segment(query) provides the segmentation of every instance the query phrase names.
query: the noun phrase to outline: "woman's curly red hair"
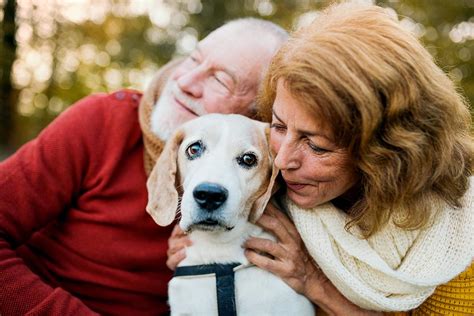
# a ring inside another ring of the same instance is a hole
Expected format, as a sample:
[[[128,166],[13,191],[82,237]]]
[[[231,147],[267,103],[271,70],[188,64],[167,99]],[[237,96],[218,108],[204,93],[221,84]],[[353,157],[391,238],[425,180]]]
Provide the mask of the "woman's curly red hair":
[[[300,103],[327,119],[340,145],[348,149],[361,176],[362,197],[350,211],[352,223],[363,227],[367,237],[377,231],[393,214],[397,214],[398,225],[407,229],[421,227],[427,223],[433,208],[433,201],[443,201],[453,207],[460,207],[462,197],[468,188],[473,166],[473,140],[471,132],[471,118],[468,105],[447,75],[436,65],[431,56],[415,37],[401,27],[396,18],[385,9],[375,6],[362,6],[351,4],[339,4],[330,7],[321,13],[311,25],[295,32],[274,58],[265,79],[259,99],[259,103],[263,116],[270,115],[276,92],[277,81],[282,80],[287,88]]]

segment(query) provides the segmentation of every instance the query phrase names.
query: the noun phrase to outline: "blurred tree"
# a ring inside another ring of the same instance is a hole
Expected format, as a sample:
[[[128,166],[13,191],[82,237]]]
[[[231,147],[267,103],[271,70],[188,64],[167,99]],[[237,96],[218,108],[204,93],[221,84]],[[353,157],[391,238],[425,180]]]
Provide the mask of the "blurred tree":
[[[434,57],[438,65],[447,72],[460,88],[472,105],[474,101],[474,0],[458,0],[454,1],[436,0],[386,0],[381,2],[394,8],[403,20],[409,27],[422,41]]]
[[[1,22],[0,38],[2,39],[0,45],[0,107],[0,145],[8,145],[13,126],[13,115],[16,103],[16,92],[12,87],[10,78],[12,66],[15,60],[16,50],[16,42],[15,38],[16,30],[15,20],[16,12],[16,2],[13,0],[7,0],[3,8],[3,19]]]
[[[10,143],[17,147],[37,135],[40,130],[68,106],[80,98],[92,93],[117,90],[123,87],[142,89],[159,67],[175,56],[184,55],[190,52],[196,43],[214,29],[230,19],[248,16],[258,17],[274,21],[290,31],[317,17],[317,12],[334,0],[199,0],[103,0],[99,1],[87,0],[65,2],[58,0],[30,0],[18,1],[15,15],[14,0],[0,0],[3,5],[1,65],[2,93],[8,93],[13,101],[18,93],[14,114],[15,129],[3,123],[0,127],[0,145],[6,141],[10,132]],[[472,104],[474,96],[474,0],[352,0],[364,2],[373,2],[397,11],[402,24],[423,41],[438,63],[459,85]],[[2,105],[0,119],[8,118],[14,103],[10,102],[9,113]],[[16,59],[12,66],[14,54],[15,43],[17,44]],[[9,45],[5,35],[8,28],[10,36]]]

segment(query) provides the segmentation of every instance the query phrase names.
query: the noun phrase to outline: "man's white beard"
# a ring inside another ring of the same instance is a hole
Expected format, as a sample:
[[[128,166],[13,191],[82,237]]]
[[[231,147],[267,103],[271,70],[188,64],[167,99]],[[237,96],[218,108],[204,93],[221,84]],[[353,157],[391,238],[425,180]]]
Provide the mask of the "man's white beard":
[[[161,139],[165,141],[169,139],[174,131],[182,124],[186,122],[188,119],[184,117],[182,111],[178,109],[175,100],[173,99],[175,95],[182,101],[186,102],[186,105],[194,112],[199,115],[206,114],[204,108],[199,104],[183,95],[176,82],[172,80],[168,80],[165,85],[153,109],[151,116],[151,131]]]

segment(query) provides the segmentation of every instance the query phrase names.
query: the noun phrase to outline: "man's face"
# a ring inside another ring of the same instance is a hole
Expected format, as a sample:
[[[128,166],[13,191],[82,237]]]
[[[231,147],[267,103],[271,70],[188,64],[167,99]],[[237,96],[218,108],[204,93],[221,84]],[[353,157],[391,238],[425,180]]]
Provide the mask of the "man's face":
[[[200,42],[195,50],[174,70],[165,86],[153,112],[152,129],[160,138],[166,140],[177,127],[189,120],[208,113],[221,113],[225,114],[234,113],[246,115],[251,114],[251,106],[256,95],[264,67],[268,64],[275,49],[276,45],[272,40],[258,39],[248,31],[243,31],[231,25],[227,25],[216,30]]]

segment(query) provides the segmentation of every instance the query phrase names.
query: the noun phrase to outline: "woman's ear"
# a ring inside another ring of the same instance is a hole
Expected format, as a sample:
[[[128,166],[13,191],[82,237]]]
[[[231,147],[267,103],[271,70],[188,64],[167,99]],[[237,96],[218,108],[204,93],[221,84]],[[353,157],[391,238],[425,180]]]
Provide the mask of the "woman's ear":
[[[166,144],[164,149],[156,163],[147,181],[148,199],[148,203],[145,210],[150,214],[156,223],[161,226],[166,226],[172,223],[176,215],[178,204],[178,193],[176,187],[178,173],[177,166],[178,150],[180,145],[184,138],[184,131],[179,129]]]

